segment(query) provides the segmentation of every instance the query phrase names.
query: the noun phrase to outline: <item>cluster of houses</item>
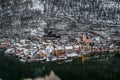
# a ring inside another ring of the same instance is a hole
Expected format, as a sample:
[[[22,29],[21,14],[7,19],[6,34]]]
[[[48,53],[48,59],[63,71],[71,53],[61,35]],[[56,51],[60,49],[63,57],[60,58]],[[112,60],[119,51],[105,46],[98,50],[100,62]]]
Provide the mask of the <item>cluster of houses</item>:
[[[74,39],[75,41],[67,43],[61,43],[61,39],[57,39],[55,38],[53,39],[49,38],[45,37],[47,38],[41,38],[44,40],[40,41],[33,41],[26,39],[14,39],[4,38],[0,40],[1,44],[0,42],[0,47],[5,48],[5,55],[14,55],[18,57],[20,61],[24,62],[29,61],[27,62],[36,61],[43,61],[41,60],[49,61],[64,60],[71,59],[69,58],[81,57],[82,55],[86,55],[94,52],[98,52],[111,51],[115,51],[117,48],[115,44],[113,43],[111,38],[109,37],[105,39],[107,40],[102,40],[102,42],[100,37],[94,37],[96,38],[92,37],[93,38],[88,37],[88,35],[84,34],[82,34],[82,38],[76,38]]]

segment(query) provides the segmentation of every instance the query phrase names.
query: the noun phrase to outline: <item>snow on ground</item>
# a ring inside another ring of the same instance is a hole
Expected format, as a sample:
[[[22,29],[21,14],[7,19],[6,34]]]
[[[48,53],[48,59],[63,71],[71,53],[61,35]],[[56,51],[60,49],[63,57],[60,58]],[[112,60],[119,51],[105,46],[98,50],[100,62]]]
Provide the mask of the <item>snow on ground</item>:
[[[44,10],[44,4],[43,4],[38,0],[32,0],[33,5],[32,9],[42,10],[41,11],[42,13]]]

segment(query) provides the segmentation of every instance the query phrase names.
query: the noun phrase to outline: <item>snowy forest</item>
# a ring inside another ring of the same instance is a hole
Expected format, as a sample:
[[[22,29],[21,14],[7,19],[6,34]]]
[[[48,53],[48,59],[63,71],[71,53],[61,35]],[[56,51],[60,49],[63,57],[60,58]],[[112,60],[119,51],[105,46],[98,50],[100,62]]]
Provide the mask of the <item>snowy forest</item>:
[[[107,29],[115,26],[116,29],[119,33],[120,17],[120,0],[0,0],[0,33],[3,34],[11,35],[16,34],[20,34],[26,31],[30,31],[30,29],[36,29],[42,32],[45,28],[51,28],[60,29],[65,31],[66,30],[76,29],[81,30],[86,30],[91,29],[91,30],[95,27],[99,27]],[[105,28],[106,27],[108,28]]]

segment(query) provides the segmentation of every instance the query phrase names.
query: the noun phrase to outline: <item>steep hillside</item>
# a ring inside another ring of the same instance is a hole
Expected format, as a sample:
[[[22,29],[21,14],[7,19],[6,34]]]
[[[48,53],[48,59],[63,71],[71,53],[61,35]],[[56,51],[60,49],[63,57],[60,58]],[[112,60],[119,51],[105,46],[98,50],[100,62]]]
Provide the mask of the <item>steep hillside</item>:
[[[101,25],[119,25],[120,23],[120,0],[8,0],[10,1],[4,0],[0,0],[0,24],[1,30],[6,32],[7,30],[9,33],[9,30],[13,32],[13,33],[17,33],[16,30],[16,29],[20,31],[19,32],[23,31],[24,27],[26,29],[42,27],[40,28],[44,29],[45,27],[50,28],[48,27],[63,29],[74,27],[81,28],[88,26],[88,28],[92,25],[96,24]]]

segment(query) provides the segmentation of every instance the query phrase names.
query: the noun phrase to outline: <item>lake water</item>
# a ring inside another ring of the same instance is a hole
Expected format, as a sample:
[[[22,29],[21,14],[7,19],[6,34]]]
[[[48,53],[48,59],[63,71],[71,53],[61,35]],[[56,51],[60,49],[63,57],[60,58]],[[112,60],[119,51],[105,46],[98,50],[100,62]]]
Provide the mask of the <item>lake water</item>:
[[[87,61],[84,63],[82,63],[80,59],[75,59],[71,62],[65,63],[66,62],[61,62],[63,63],[59,64],[56,62],[38,63],[40,62],[28,63],[21,63],[14,57],[9,56],[9,57],[4,56],[0,56],[0,79],[5,80],[82,80],[91,80],[89,79],[96,80],[112,80],[110,79],[116,80],[120,80],[120,63],[119,65],[120,60],[120,56],[109,58],[110,59],[96,60]]]

